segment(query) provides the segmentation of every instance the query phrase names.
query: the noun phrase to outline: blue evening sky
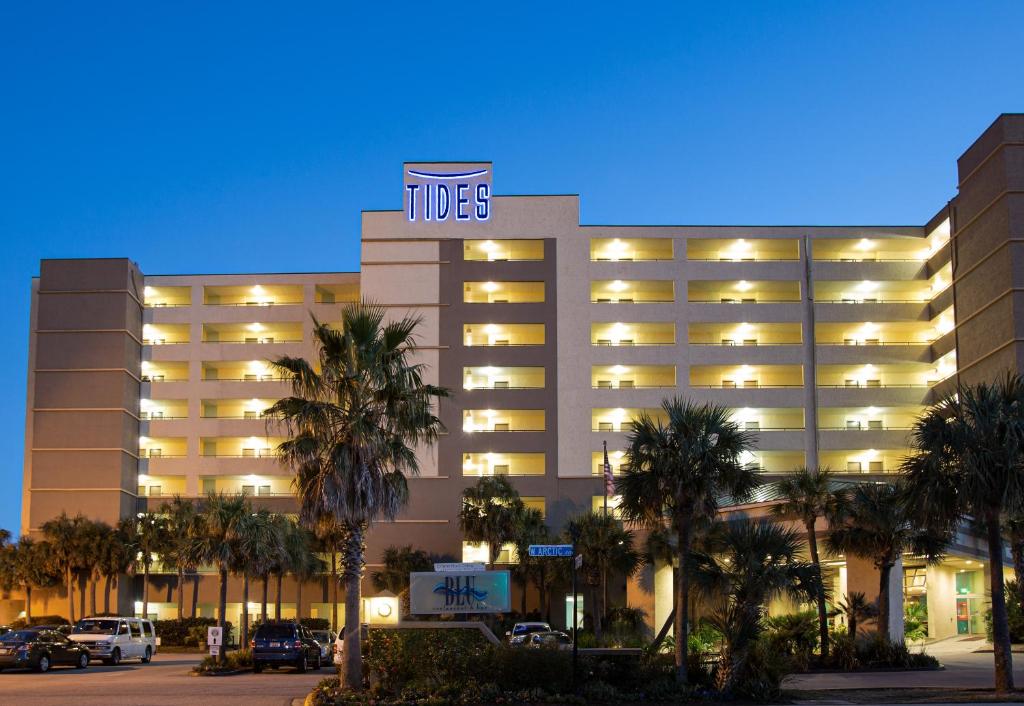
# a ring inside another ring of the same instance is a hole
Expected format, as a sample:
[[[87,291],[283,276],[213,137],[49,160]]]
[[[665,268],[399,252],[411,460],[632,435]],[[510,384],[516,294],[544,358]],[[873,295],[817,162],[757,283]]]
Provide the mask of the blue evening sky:
[[[402,160],[494,160],[496,193],[580,193],[584,223],[721,224],[922,224],[956,192],[955,159],[1000,112],[1024,112],[1023,2],[907,2],[499,3],[21,2],[0,0],[0,283],[3,288],[0,404],[0,526],[17,529],[20,509],[30,280],[43,257],[128,256],[148,274],[357,269],[360,209],[400,208]]]

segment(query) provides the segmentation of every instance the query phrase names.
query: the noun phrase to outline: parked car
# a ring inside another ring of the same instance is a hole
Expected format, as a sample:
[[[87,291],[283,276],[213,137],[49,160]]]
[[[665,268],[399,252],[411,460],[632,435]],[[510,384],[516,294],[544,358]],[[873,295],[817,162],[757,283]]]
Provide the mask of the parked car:
[[[52,630],[60,633],[64,635],[70,635],[73,629],[73,626],[69,624],[43,624],[41,625],[29,626],[33,629],[46,630]]]
[[[86,647],[92,659],[101,660],[106,664],[116,665],[125,659],[138,659],[143,663],[149,663],[156,653],[157,647],[155,629],[151,621],[132,617],[97,617],[78,620],[71,632],[70,639]]]
[[[530,648],[540,648],[564,650],[572,649],[572,639],[567,633],[560,631],[551,631],[549,632],[540,632],[530,634],[526,646]]]
[[[294,666],[301,674],[310,668],[319,670],[322,666],[320,645],[307,628],[297,623],[288,621],[275,621],[258,626],[251,641],[253,660],[253,671],[259,673],[266,667]]]
[[[515,623],[511,631],[506,632],[506,636],[510,645],[521,646],[525,644],[529,635],[536,633],[547,632],[551,632],[551,627],[549,623],[543,622],[522,622]]]
[[[326,664],[333,662],[335,649],[336,651],[337,636],[332,630],[311,630],[312,637],[319,643],[321,650],[321,663]]]
[[[88,649],[56,631],[35,628],[13,631],[0,636],[0,669],[19,668],[29,668],[41,672],[47,672],[54,665],[69,665],[82,669],[88,666],[90,657]]]
[[[340,666],[343,662],[344,644],[344,638],[343,633],[338,632],[334,643],[333,658],[333,663]]]
[[[12,631],[11,627],[6,625],[2,625],[1,627],[0,625],[0,636]]]

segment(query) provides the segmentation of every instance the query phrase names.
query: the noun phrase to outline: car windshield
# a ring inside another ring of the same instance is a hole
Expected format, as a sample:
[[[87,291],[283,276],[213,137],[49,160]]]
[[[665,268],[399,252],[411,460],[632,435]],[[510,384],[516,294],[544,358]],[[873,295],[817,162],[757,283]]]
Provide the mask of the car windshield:
[[[518,635],[546,631],[548,627],[534,624],[521,624],[514,626],[513,635]]]
[[[29,642],[37,639],[39,632],[32,630],[22,630],[9,632],[0,637],[0,642],[8,643],[9,642]]]
[[[119,622],[118,620],[82,620],[77,623],[72,632],[77,634],[113,635],[117,633]]]
[[[330,632],[326,631],[317,630],[312,632],[313,637],[318,641],[330,641]]]
[[[294,627],[286,625],[266,625],[258,628],[255,637],[261,639],[290,639],[294,637]]]

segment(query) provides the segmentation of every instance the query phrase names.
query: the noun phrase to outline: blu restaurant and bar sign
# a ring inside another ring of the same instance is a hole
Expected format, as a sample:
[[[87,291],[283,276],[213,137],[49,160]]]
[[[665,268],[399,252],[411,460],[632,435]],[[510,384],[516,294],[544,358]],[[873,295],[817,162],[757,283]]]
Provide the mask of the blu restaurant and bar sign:
[[[410,572],[410,614],[502,613],[510,611],[510,579],[508,571],[484,571],[480,572]]]

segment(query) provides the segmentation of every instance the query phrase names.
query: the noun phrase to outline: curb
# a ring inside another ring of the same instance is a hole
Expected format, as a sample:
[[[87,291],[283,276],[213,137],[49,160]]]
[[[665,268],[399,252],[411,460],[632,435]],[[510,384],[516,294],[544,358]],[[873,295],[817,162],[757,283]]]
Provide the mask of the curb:
[[[252,669],[236,669],[236,670],[213,672],[190,672],[190,676],[197,677],[213,677],[232,676],[245,673],[251,673]]]

